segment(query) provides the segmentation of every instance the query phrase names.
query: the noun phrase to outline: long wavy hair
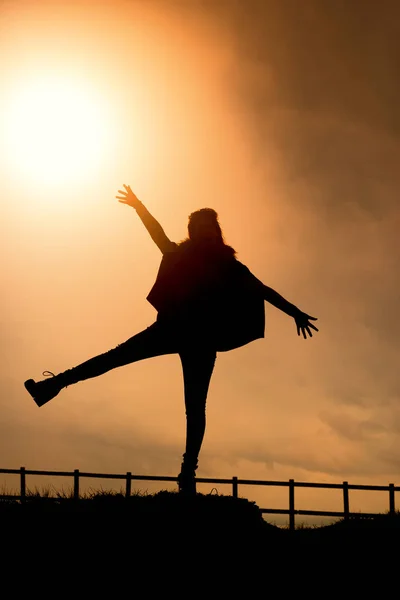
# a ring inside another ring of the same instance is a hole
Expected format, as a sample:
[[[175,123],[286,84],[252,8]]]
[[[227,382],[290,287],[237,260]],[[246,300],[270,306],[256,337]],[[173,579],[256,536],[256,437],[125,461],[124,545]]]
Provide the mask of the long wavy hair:
[[[178,246],[184,249],[202,242],[201,236],[197,237],[198,225],[206,220],[215,227],[216,235],[212,240],[213,244],[212,245],[213,249],[218,249],[223,250],[224,254],[235,256],[236,252],[233,248],[226,243],[218,217],[217,212],[211,208],[203,208],[190,213],[188,220],[188,237],[179,242]]]

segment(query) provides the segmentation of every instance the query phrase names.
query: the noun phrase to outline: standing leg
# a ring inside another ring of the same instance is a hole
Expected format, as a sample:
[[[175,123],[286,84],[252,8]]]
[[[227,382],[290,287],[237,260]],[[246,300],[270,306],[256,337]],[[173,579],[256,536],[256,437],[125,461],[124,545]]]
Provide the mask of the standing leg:
[[[56,396],[62,388],[81,381],[98,376],[118,367],[152,357],[179,352],[170,331],[156,323],[112,349],[88,360],[75,367],[48,379],[36,382],[32,379],[25,381],[25,387],[35,401],[37,405],[41,406]]]
[[[206,427],[206,401],[210,382],[216,359],[216,351],[207,349],[193,349],[180,352],[180,356],[183,370],[186,419],[186,446],[180,473],[178,477],[178,483],[180,492],[191,494],[196,494],[195,473]]]

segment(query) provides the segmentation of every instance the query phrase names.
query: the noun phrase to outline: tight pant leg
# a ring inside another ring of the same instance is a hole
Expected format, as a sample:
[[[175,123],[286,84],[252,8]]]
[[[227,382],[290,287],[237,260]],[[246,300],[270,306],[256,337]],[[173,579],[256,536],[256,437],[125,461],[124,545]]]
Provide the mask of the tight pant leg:
[[[91,378],[99,376],[113,369],[142,360],[149,358],[178,352],[177,344],[174,342],[173,337],[156,322],[153,325],[125,341],[114,348],[102,354],[96,356],[70,369],[59,375],[64,386],[76,383]]]
[[[203,440],[206,426],[206,402],[211,378],[215,364],[216,354],[214,350],[194,349],[179,353],[183,369],[184,385],[185,410],[186,414],[186,442],[183,467],[194,471],[197,467],[197,463]]]

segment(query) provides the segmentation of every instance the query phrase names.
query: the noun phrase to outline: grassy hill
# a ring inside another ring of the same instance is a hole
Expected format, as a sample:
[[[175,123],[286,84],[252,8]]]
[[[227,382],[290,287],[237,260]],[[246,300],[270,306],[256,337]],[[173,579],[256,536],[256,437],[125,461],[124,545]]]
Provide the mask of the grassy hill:
[[[396,560],[400,541],[400,513],[373,518],[354,518],[323,527],[302,527],[293,531],[280,528],[265,521],[258,506],[244,498],[211,494],[185,498],[176,492],[162,491],[152,495],[133,494],[129,499],[118,493],[99,493],[77,500],[65,497],[53,498],[31,493],[23,504],[12,499],[0,501],[0,521],[2,548],[7,550],[7,557],[17,556],[15,567],[54,573],[63,568],[74,578],[78,572],[101,588],[101,580],[128,578],[132,585],[146,573],[146,581],[154,585],[160,585],[161,572],[166,578],[192,577],[197,582],[189,595],[204,581],[219,581],[234,590],[239,581],[263,582],[265,577],[281,577],[281,584],[287,587],[295,584],[294,573],[313,571],[328,568],[338,582],[343,577],[358,577],[355,559],[365,565],[367,560],[373,560],[375,571],[380,560],[384,560],[388,570],[391,558]]]

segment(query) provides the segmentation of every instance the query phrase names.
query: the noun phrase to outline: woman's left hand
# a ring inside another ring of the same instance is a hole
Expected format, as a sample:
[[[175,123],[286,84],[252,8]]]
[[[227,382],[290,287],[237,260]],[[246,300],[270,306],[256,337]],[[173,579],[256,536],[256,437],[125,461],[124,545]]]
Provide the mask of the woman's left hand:
[[[311,329],[312,329],[318,332],[318,328],[313,325],[309,320],[317,320],[317,318],[309,315],[299,310],[299,313],[294,317],[296,324],[297,328],[297,332],[300,337],[301,333],[305,339],[307,339],[307,332],[310,338],[313,335]]]

